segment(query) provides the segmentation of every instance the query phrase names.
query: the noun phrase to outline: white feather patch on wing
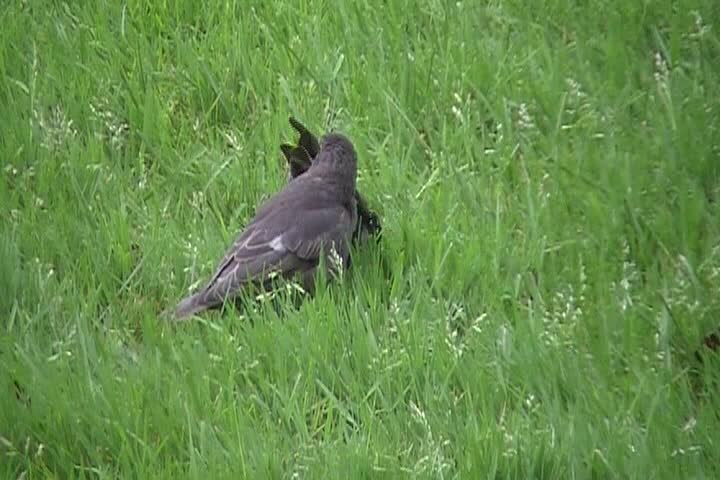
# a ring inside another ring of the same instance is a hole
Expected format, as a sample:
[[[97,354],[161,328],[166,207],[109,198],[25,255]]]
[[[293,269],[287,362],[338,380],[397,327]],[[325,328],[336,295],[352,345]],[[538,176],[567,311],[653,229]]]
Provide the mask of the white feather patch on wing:
[[[287,249],[284,245],[282,239],[282,235],[278,235],[269,242],[269,246],[274,250],[281,253],[286,251]]]

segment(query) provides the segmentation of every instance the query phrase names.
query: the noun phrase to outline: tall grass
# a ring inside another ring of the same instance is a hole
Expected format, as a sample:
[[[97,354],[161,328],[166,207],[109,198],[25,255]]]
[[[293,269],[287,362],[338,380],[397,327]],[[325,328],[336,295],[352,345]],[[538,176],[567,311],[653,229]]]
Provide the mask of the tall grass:
[[[720,477],[718,357],[709,353],[702,364],[693,355],[704,335],[720,325],[720,11],[712,0],[633,2],[609,1],[377,2],[59,2],[36,0],[5,4],[0,32],[0,223],[0,477],[5,478],[714,478]],[[343,130],[360,151],[360,188],[383,218],[383,244],[360,252],[348,277],[300,305],[205,315],[205,320],[174,328],[158,321],[157,314],[208,277],[220,255],[262,200],[286,181],[279,143],[295,138],[286,120],[292,113],[315,131]]]

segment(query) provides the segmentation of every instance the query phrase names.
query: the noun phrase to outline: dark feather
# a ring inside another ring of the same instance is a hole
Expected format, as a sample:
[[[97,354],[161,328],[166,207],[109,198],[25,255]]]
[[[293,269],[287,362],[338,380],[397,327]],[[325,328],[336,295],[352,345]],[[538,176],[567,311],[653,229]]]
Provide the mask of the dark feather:
[[[292,117],[289,117],[289,122],[294,129],[300,134],[300,138],[298,144],[305,149],[305,150],[310,156],[310,158],[315,158],[320,150],[320,145],[316,136],[309,131],[304,125]]]
[[[297,146],[292,146],[288,144],[282,144],[280,148],[289,166],[291,180],[306,172],[319,151],[319,143],[316,136],[309,131],[301,122],[290,116],[289,121],[291,125],[300,135]],[[362,244],[370,238],[380,239],[382,228],[379,216],[369,208],[364,197],[356,189],[354,196],[357,207],[358,219],[352,237],[355,243]]]
[[[209,282],[201,289],[177,305],[175,319],[181,319],[206,309],[220,306],[228,299],[237,296],[245,286],[251,285],[265,290],[276,277],[289,278],[299,276],[304,289],[312,290],[315,270],[323,256],[330,275],[338,271],[337,257],[345,267],[349,259],[349,246],[357,221],[357,208],[352,196],[356,172],[356,157],[351,143],[345,137],[335,134],[324,139],[323,148],[307,171],[287,184],[285,188],[258,208],[256,214],[226,253]]]
[[[306,149],[300,145],[296,146],[292,146],[287,144],[282,144],[281,149],[289,165],[290,171],[290,179],[296,178],[307,171],[311,165],[312,160]]]

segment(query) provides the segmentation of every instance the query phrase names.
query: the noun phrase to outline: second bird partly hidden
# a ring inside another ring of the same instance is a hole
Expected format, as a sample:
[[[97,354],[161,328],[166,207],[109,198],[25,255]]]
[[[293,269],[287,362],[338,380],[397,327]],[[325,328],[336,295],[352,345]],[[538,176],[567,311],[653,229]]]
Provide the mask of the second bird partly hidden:
[[[361,245],[371,238],[380,238],[381,226],[378,215],[370,210],[365,199],[356,189],[357,173],[357,154],[351,141],[341,133],[328,133],[320,141],[299,122],[291,117],[289,122],[301,135],[297,145],[282,144],[281,149],[289,166],[289,180],[285,187],[260,206],[256,213],[223,258],[210,280],[200,289],[177,305],[174,314],[175,320],[182,320],[208,309],[221,307],[225,302],[237,299],[247,287],[264,291],[271,290],[278,280],[296,280],[306,292],[313,293],[318,268],[323,266],[330,278],[350,266],[350,250],[352,242]]]

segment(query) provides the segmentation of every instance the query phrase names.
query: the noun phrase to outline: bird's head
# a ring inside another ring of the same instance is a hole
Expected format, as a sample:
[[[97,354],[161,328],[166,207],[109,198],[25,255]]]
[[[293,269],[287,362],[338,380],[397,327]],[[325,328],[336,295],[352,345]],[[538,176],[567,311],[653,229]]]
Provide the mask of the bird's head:
[[[351,191],[349,192],[354,192],[356,184],[357,172],[357,155],[354,147],[350,140],[342,134],[338,133],[331,133],[324,136],[320,144],[320,151],[313,161],[310,171],[317,175],[320,175],[332,179]]]

